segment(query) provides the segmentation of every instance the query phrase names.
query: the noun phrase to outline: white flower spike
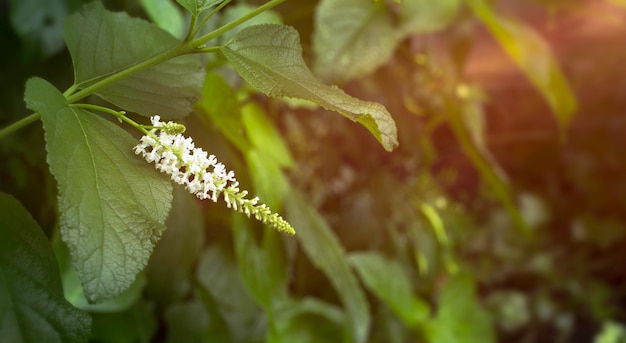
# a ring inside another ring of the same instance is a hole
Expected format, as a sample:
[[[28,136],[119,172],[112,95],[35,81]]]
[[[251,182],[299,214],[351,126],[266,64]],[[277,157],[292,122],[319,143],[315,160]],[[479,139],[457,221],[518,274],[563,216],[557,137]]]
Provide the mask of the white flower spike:
[[[256,219],[281,231],[291,234],[296,233],[290,224],[263,204],[258,204],[259,198],[246,199],[248,192],[244,190],[239,190],[239,184],[232,171],[227,171],[224,165],[218,162],[214,155],[208,155],[206,151],[195,147],[192,139],[182,135],[185,129],[183,125],[171,122],[163,123],[158,115],[151,117],[152,127],[145,136],[141,137],[140,144],[134,147],[134,152],[150,163],[155,162],[155,168],[161,172],[169,174],[173,181],[184,186],[191,193],[202,199],[210,199],[215,202],[222,193],[227,206],[247,215],[253,215]]]

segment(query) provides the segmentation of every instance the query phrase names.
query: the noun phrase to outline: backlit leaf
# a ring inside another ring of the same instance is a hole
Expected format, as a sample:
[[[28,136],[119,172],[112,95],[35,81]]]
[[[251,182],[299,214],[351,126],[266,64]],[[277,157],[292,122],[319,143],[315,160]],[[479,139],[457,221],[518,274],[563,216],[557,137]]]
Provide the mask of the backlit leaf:
[[[273,97],[290,97],[310,100],[319,104],[324,108],[338,112],[350,119],[358,122],[365,126],[376,138],[386,150],[391,151],[398,145],[395,122],[385,107],[378,103],[363,101],[350,96],[338,88],[325,85],[315,78],[306,65],[302,57],[302,52],[297,31],[289,26],[271,24],[266,24],[249,27],[241,31],[225,46],[221,50],[230,63],[249,84],[266,94]]]
[[[369,306],[364,293],[351,269],[345,252],[337,238],[321,215],[317,211],[304,201],[301,195],[294,192],[285,203],[288,221],[299,231],[295,236],[299,241],[303,249],[314,265],[325,273],[338,294],[346,310],[354,342],[362,343],[367,341],[371,320],[369,312]]]
[[[125,13],[114,13],[106,11],[100,2],[92,2],[84,7],[81,11],[68,17],[64,26],[65,38],[73,61],[76,84],[83,88],[178,45],[179,41],[167,32],[144,20],[137,18],[132,18]],[[203,67],[196,56],[187,55],[177,57],[106,86],[96,91],[97,95],[124,109],[146,116],[157,114],[167,118],[184,116],[192,110],[195,102],[199,99],[204,75]]]
[[[45,235],[36,222],[17,200],[6,194],[0,192],[0,342],[85,342],[90,334],[91,319],[87,314],[71,306],[64,298],[57,263],[52,249]]]
[[[577,108],[577,101],[569,85],[549,47],[541,37],[529,27],[513,20],[497,16],[484,0],[468,0],[467,2],[474,13],[482,21],[495,37],[503,48],[518,66],[534,84],[546,100],[558,119],[562,127],[567,125]]]
[[[165,228],[164,224],[171,206],[172,196],[171,184],[148,164],[135,156],[132,150],[137,141],[117,125],[89,112],[68,105],[63,95],[44,79],[35,78],[28,80],[25,97],[28,108],[42,114],[48,155],[47,160],[52,173],[56,178],[59,195],[60,227],[63,240],[67,245],[88,299],[95,302],[116,296],[129,287],[137,275],[145,266],[156,242]]]
[[[183,38],[185,31],[185,19],[182,14],[180,8],[175,5],[171,0],[140,0],[140,3],[146,12],[149,18],[158,26],[168,32],[173,36],[179,38]]]
[[[245,105],[242,109],[242,117],[246,132],[252,144],[264,155],[271,158],[275,162],[282,167],[292,167],[294,163],[290,153],[281,135],[267,116],[266,112],[259,104],[251,102]]]

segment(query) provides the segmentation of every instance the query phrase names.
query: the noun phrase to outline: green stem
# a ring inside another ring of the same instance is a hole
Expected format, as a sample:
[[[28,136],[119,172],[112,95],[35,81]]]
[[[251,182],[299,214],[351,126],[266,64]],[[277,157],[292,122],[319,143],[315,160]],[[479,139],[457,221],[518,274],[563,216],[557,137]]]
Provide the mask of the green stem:
[[[229,3],[231,2],[231,0],[228,0],[224,1],[220,4],[206,16],[198,26],[193,33],[192,38],[196,36],[200,31],[205,24],[219,11]]]
[[[125,115],[127,113],[124,111],[116,111],[112,109],[105,107],[97,105],[89,104],[75,104],[71,106],[102,112],[113,115],[121,121],[125,122],[129,124],[141,132],[145,135],[148,135],[149,133],[145,126],[137,123]]]
[[[226,32],[243,23],[268,10],[280,4],[286,0],[272,0],[259,7],[245,15],[233,21],[228,23],[209,33],[191,42],[192,45],[197,47],[202,45],[214,38],[221,35]]]
[[[41,114],[36,112],[35,112],[26,117],[19,120],[0,130],[0,139],[34,122],[39,120],[41,118]]]
[[[503,205],[511,217],[515,225],[527,238],[531,238],[531,232],[514,201],[511,194],[508,186],[502,179],[475,145],[464,123],[458,108],[458,104],[455,104],[453,100],[448,98],[446,101],[446,109],[449,116],[448,121],[456,137],[463,149],[483,178],[491,188],[494,194]]]
[[[188,42],[192,40],[195,36],[195,28],[197,20],[197,18],[196,16],[192,16],[191,21],[188,32],[184,40],[184,42]]]

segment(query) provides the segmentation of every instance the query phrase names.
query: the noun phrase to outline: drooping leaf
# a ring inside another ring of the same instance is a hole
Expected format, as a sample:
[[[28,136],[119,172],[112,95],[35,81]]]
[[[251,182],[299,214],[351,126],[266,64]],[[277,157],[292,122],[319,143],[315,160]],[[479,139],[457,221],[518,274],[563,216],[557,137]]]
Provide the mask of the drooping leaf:
[[[366,286],[379,298],[384,301],[397,316],[409,327],[415,328],[419,323],[427,318],[429,314],[429,307],[424,301],[414,295],[411,285],[411,282],[404,269],[398,262],[386,259],[378,253],[371,252],[350,254],[350,260],[355,266]]]
[[[484,0],[468,0],[466,2],[475,14],[486,26],[517,65],[534,84],[544,97],[555,114],[562,127],[567,125],[577,108],[577,101],[569,85],[549,47],[541,37],[529,27],[511,19],[498,16]]]
[[[323,0],[318,4],[315,17],[315,30],[313,36],[313,48],[316,56],[314,69],[317,75],[327,81],[344,81],[368,74],[388,60],[402,36],[399,31],[395,29],[392,16],[384,1],[342,0]]]
[[[437,315],[426,327],[425,331],[430,343],[487,343],[496,342],[495,334],[489,317],[485,310],[480,307],[476,299],[475,284],[471,276],[465,273],[461,273],[452,277],[445,286],[439,300]]]
[[[249,27],[241,31],[225,46],[220,49],[231,64],[248,83],[262,92],[273,97],[291,97],[310,100],[319,104],[324,108],[338,112],[350,119],[359,122],[370,131],[386,150],[391,151],[398,145],[395,122],[385,107],[378,103],[364,101],[351,97],[338,88],[326,85],[317,80],[307,67],[303,59],[297,31],[289,26],[271,24],[266,24]]]
[[[270,158],[281,167],[291,167],[294,163],[290,153],[281,135],[267,116],[264,109],[256,103],[251,102],[245,105],[242,109],[242,116],[243,122],[247,135],[254,146],[264,155]]]
[[[50,56],[58,52],[64,48],[62,23],[68,12],[66,1],[60,0],[51,0],[42,2],[37,0],[11,0],[9,8],[11,25],[13,29],[21,39],[21,42],[26,56],[40,54],[44,57]]]
[[[274,304],[286,297],[287,270],[283,248],[278,233],[270,229],[266,229],[263,245],[258,244],[255,240],[250,221],[242,214],[234,213],[232,222],[235,251],[243,283],[249,293],[265,310],[268,314],[272,315]]]
[[[66,42],[73,60],[76,84],[83,88],[165,51],[178,45],[179,41],[167,32],[148,22],[137,18],[132,18],[125,13],[114,13],[106,11],[100,2],[93,2],[85,6],[81,11],[70,16],[65,22],[64,29]],[[147,116],[158,114],[166,118],[181,117],[192,111],[195,102],[200,98],[204,71],[202,66],[196,56],[187,55],[174,58],[125,78],[97,90],[95,94],[120,107]]]
[[[224,0],[176,0],[176,2],[182,6],[194,16],[196,17],[202,12],[222,2]]]
[[[451,23],[458,11],[461,3],[460,0],[440,0],[436,1],[426,0],[403,0],[400,5],[401,6],[400,17],[401,23],[405,34],[421,34],[436,31],[444,28]]]
[[[305,201],[301,195],[294,192],[285,203],[288,221],[299,231],[296,237],[307,255],[314,265],[325,273],[338,294],[346,309],[348,319],[352,334],[352,340],[359,343],[366,342],[370,327],[371,319],[369,312],[369,307],[365,295],[351,269],[345,252],[337,238],[321,215]]]
[[[180,8],[175,5],[171,0],[140,0],[140,3],[146,12],[149,18],[158,26],[168,32],[173,36],[182,39],[185,33],[185,20],[181,12]]]
[[[212,72],[207,72],[202,91],[202,100],[197,103],[197,108],[199,108],[200,119],[205,122],[209,120],[216,125],[219,130],[225,135],[228,140],[242,152],[246,152],[251,148],[247,138],[243,133],[243,125],[239,103],[236,93],[228,83],[219,74]]]
[[[182,187],[175,187],[174,192],[174,198],[171,211],[166,222],[167,229],[156,246],[147,266],[148,287],[146,291],[161,304],[166,304],[183,298],[190,291],[194,265],[199,255],[204,241],[203,220],[202,211],[195,197],[188,192]]]
[[[138,143],[132,136],[115,124],[84,110],[69,106],[61,93],[45,80],[34,78],[27,81],[25,98],[28,108],[41,113],[45,134],[48,164],[56,180],[59,193],[60,227],[63,240],[67,245],[88,299],[95,302],[116,296],[129,287],[137,275],[145,266],[156,242],[165,228],[164,224],[171,206],[172,196],[171,184],[150,166],[133,155],[132,148]]]
[[[64,298],[59,271],[52,248],[43,232],[35,221],[16,199],[6,194],[0,192],[0,342],[85,342],[89,336],[91,321],[89,315],[71,306]]]

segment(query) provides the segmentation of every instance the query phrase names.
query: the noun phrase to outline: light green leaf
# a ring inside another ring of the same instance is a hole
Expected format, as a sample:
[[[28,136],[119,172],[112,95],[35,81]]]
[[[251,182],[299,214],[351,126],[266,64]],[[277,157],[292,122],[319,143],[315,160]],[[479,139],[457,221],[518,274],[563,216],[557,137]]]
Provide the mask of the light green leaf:
[[[398,262],[386,259],[378,253],[370,252],[350,254],[350,260],[355,266],[361,278],[370,291],[387,304],[390,308],[408,327],[415,328],[419,323],[427,318],[429,314],[429,308],[427,304],[413,294],[411,282],[403,267]]]
[[[265,310],[271,316],[273,312],[273,305],[286,296],[287,269],[284,250],[278,233],[274,230],[266,228],[264,232],[263,246],[261,246],[255,241],[254,232],[244,214],[234,213],[232,222],[235,251],[243,283],[249,293]]]
[[[207,124],[207,120],[215,124],[220,131],[225,135],[228,140],[242,152],[246,152],[251,148],[247,138],[243,132],[243,125],[239,103],[236,94],[230,85],[225,81],[221,75],[213,72],[207,72],[202,91],[202,100],[198,102],[196,107],[199,109],[200,119]]]
[[[436,316],[433,321],[428,324],[425,331],[430,343],[489,343],[496,342],[495,334],[489,317],[485,310],[481,308],[476,300],[475,284],[471,276],[465,273],[461,273],[452,277],[445,286],[439,300],[439,308]]]
[[[460,5],[460,0],[440,0],[436,1],[428,0],[402,0],[401,7],[400,18],[403,29],[406,35],[415,34],[420,34],[437,31],[444,28],[451,23],[458,12]]]
[[[315,266],[324,272],[337,292],[346,309],[354,342],[361,343],[366,342],[371,322],[368,304],[365,295],[351,269],[345,252],[336,236],[321,215],[305,201],[301,195],[294,192],[285,203],[288,221],[299,230],[296,236],[307,255]]]
[[[26,56],[38,54],[42,54],[45,57],[51,56],[64,48],[62,23],[68,12],[66,1],[62,0],[50,0],[46,1],[34,0],[11,0],[9,5],[11,26],[17,35],[21,38],[22,47]]]
[[[185,33],[185,20],[179,8],[170,0],[140,0],[140,3],[146,12],[149,18],[158,26],[168,32],[173,36],[182,39]]]
[[[176,0],[177,4],[178,3],[188,11],[194,16],[196,17],[202,12],[224,1],[222,0]]]
[[[87,5],[79,12],[68,17],[64,26],[65,38],[74,64],[75,82],[81,89],[106,77],[119,72],[178,45],[179,41],[167,32],[144,20],[130,17],[125,13],[114,13],[106,11],[100,2],[94,2]],[[187,55],[174,58],[99,89],[95,94],[120,107],[147,116],[158,114],[166,118],[181,117],[188,114],[193,108],[194,103],[200,98],[204,71],[200,62],[196,56]]]
[[[28,108],[41,114],[45,132],[48,165],[56,179],[59,193],[60,227],[63,240],[67,245],[88,299],[95,302],[116,296],[129,287],[137,275],[145,266],[156,242],[165,228],[164,223],[170,209],[172,198],[171,184],[148,164],[133,155],[132,148],[138,143],[132,136],[118,126],[91,113],[68,105],[63,95],[44,79],[34,78],[27,81],[25,98]]]
[[[248,137],[255,148],[265,156],[270,158],[281,167],[290,167],[294,165],[293,159],[281,135],[269,119],[264,109],[257,103],[251,102],[242,107],[242,117],[244,126]]]
[[[58,268],[53,251],[43,232],[35,221],[16,199],[6,194],[0,192],[0,342],[85,342],[90,334],[91,318],[85,313],[71,306],[64,298]]]
[[[289,191],[289,183],[276,162],[255,149],[251,149],[246,155],[246,160],[249,167],[254,186],[256,196],[258,196],[264,204],[274,211],[278,211],[281,207],[284,199]]]
[[[307,67],[302,57],[302,52],[297,31],[289,26],[270,24],[251,26],[241,31],[225,46],[220,49],[231,64],[248,83],[262,92],[273,97],[291,97],[309,100],[319,104],[324,108],[338,112],[350,119],[358,122],[365,126],[376,138],[386,150],[391,151],[398,145],[395,122],[385,107],[378,103],[364,101],[351,97],[338,88],[324,85],[315,78]]]
[[[186,191],[183,187],[175,187],[172,209],[166,222],[167,229],[156,246],[147,266],[148,287],[146,291],[161,304],[166,304],[182,298],[190,292],[193,269],[204,242],[204,225],[202,211],[195,196]]]
[[[478,18],[482,21],[495,37],[503,48],[518,66],[534,84],[546,100],[563,128],[567,125],[577,108],[577,101],[569,85],[549,47],[539,35],[529,27],[517,21],[497,16],[484,0],[465,0],[469,6]]]
[[[390,58],[397,44],[402,38],[399,31],[395,29],[392,16],[384,1],[340,0],[322,0],[317,7],[315,19],[315,30],[313,36],[313,48],[316,58],[314,68],[315,72],[323,79],[329,81],[344,81],[369,74]]]

